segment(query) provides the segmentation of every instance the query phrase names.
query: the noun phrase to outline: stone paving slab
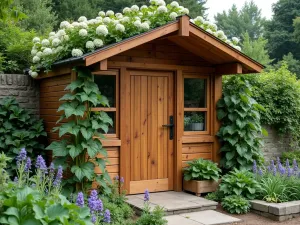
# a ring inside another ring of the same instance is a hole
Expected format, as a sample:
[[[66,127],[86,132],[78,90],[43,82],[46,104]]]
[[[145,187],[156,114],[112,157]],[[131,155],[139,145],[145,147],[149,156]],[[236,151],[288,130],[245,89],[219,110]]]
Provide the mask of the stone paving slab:
[[[239,222],[242,220],[211,210],[206,210],[204,211],[188,213],[187,213],[171,216],[167,216],[166,218],[168,221],[168,225],[214,225],[229,224]]]

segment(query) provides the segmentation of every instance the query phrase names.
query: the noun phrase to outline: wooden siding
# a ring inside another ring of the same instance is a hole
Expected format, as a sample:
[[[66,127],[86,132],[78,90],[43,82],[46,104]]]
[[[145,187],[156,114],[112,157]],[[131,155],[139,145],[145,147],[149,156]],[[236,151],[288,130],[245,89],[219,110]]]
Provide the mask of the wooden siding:
[[[119,155],[120,157],[119,147],[105,147],[105,148],[107,151],[107,161],[108,159],[107,166],[107,171],[108,171],[111,178],[112,179],[117,176],[119,176],[120,172],[119,165],[120,159]],[[102,172],[99,167],[96,167],[95,169],[95,173],[97,174],[101,174]],[[101,155],[99,155],[96,157],[103,158],[103,156]]]
[[[213,143],[198,143],[194,144],[183,144],[182,149],[182,167],[184,167],[186,166],[186,162],[196,159],[200,158],[212,160],[213,158],[212,154],[213,150]]]

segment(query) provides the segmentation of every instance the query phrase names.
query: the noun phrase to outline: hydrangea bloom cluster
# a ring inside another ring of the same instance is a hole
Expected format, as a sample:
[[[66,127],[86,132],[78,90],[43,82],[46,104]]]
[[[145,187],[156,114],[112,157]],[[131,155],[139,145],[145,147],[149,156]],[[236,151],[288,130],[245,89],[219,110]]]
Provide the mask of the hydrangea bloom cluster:
[[[115,13],[110,10],[106,12],[100,11],[96,18],[88,20],[86,17],[82,16],[77,21],[73,22],[63,21],[60,25],[60,29],[56,32],[50,32],[48,38],[41,40],[38,36],[33,39],[34,45],[31,52],[33,64],[29,73],[33,78],[37,77],[40,68],[44,68],[49,69],[54,62],[63,59],[73,57],[79,57],[86,53],[93,51],[106,45],[114,43],[126,38],[148,31],[148,30],[162,25],[174,20],[179,16],[190,13],[188,9],[181,6],[175,1],[167,5],[164,0],[150,0],[150,6],[144,5],[140,7],[136,5],[124,8],[123,13]],[[190,21],[238,50],[242,50],[237,45],[239,41],[238,38],[228,39],[223,31],[217,29],[216,25],[206,20],[199,16]]]
[[[285,165],[285,166],[282,164],[279,157],[277,157],[276,164],[275,163],[273,159],[272,161],[271,159],[270,164],[267,168],[266,173],[273,174],[274,176],[278,176],[277,175],[290,177],[295,176],[300,178],[300,173],[297,162],[296,160],[293,160],[293,164],[291,166],[288,159],[286,160]],[[256,162],[257,161],[254,161],[253,166],[253,172],[254,174],[263,175],[263,171],[262,169],[257,167]]]

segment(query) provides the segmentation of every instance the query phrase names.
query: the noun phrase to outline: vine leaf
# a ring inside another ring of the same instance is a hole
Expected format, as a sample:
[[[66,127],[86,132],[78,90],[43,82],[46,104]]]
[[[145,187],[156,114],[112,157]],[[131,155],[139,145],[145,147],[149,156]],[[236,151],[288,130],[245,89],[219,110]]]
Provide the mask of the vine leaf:
[[[47,150],[51,150],[53,151],[53,155],[59,157],[63,157],[68,155],[67,144],[65,140],[63,140],[59,142],[56,141],[51,143],[46,149]]]

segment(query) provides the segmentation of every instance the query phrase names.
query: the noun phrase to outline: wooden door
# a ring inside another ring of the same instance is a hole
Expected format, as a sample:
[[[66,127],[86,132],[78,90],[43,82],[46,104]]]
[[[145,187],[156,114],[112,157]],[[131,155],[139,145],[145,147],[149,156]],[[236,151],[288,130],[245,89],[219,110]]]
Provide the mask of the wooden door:
[[[130,107],[130,128],[128,129],[130,133],[130,181],[129,194],[143,193],[147,189],[151,192],[173,190],[173,141],[170,137],[171,128],[162,126],[166,124],[170,124],[170,116],[174,116],[173,95],[173,73],[169,72],[164,72],[130,71]]]

